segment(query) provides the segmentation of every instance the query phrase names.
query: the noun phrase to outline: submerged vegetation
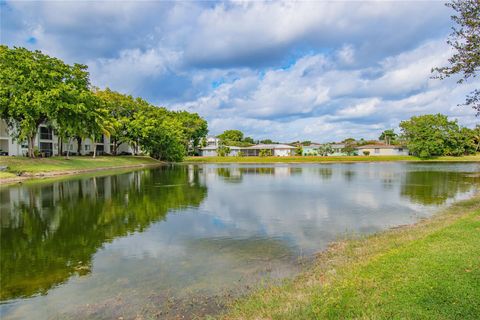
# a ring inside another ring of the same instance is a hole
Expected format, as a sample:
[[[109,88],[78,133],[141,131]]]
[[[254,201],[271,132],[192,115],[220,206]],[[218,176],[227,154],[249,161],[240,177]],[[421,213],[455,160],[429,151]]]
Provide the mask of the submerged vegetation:
[[[335,243],[325,252],[320,254],[314,267],[298,277],[280,286],[274,286],[260,290],[248,297],[235,303],[230,313],[223,318],[230,319],[341,319],[349,318],[378,319],[402,318],[409,319],[477,319],[480,312],[480,267],[478,258],[480,254],[480,199],[478,196],[473,199],[457,203],[438,216],[421,222],[413,226],[403,227],[357,240],[348,240]]]

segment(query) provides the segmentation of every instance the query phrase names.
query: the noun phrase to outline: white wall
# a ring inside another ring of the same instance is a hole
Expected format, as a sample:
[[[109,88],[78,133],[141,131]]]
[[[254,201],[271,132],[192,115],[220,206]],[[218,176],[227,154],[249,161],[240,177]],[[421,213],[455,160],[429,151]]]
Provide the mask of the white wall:
[[[371,148],[363,148],[358,150],[359,151],[359,155],[363,155],[364,150],[365,151],[369,151],[370,152],[369,156],[379,156],[398,155],[407,155],[409,154],[408,149],[404,148],[401,152],[399,149],[395,149]]]
[[[273,155],[276,156],[289,156],[291,155],[293,151],[289,149],[274,149],[274,151]]]

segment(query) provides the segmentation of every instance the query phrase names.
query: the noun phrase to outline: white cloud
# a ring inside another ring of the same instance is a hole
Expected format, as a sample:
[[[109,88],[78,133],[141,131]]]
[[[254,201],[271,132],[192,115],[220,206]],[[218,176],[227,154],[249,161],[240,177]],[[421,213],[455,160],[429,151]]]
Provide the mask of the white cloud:
[[[337,140],[350,136],[377,137],[380,130],[397,126],[398,122],[415,114],[442,112],[458,119],[462,123],[471,125],[477,120],[470,109],[456,107],[473,88],[478,88],[479,80],[458,87],[452,79],[445,81],[430,79],[430,68],[444,64],[451,53],[444,40],[451,24],[449,9],[437,2],[357,2],[143,2],[23,2],[7,2],[2,5],[2,43],[42,50],[70,62],[88,63],[93,84],[141,96],[155,103],[177,109],[186,108],[207,118],[212,134],[231,128],[238,128],[257,138],[267,137],[285,141],[300,139],[323,141]]]

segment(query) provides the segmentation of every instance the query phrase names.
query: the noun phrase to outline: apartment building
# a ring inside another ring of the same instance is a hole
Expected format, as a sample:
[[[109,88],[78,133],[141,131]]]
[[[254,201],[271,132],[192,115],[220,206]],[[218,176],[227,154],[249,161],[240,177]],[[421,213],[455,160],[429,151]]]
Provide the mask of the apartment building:
[[[79,153],[78,142],[75,138],[69,144],[67,140],[62,142],[56,134],[55,130],[45,124],[39,126],[35,141],[35,146],[42,156],[49,157],[49,156],[65,154],[68,150],[69,154],[75,155]],[[26,156],[28,152],[28,147],[26,142],[19,142],[11,137],[7,124],[3,119],[0,119],[0,155],[11,156]],[[102,136],[99,140],[93,141],[88,138],[82,140],[80,148],[80,155],[88,155],[92,154],[95,148],[98,155],[109,153],[111,149],[110,140],[108,136]],[[127,146],[121,146],[120,152],[129,152],[131,149]]]

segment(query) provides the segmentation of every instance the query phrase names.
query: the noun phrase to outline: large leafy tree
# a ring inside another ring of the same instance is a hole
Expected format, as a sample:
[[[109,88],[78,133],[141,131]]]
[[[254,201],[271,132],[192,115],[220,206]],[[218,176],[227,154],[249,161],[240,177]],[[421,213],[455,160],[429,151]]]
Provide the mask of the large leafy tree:
[[[473,148],[472,130],[460,127],[456,121],[450,121],[447,116],[441,114],[414,116],[408,120],[400,122],[400,127],[407,144],[408,148],[412,154],[423,158],[427,158],[436,156],[449,155],[457,156],[473,152]]]
[[[241,142],[243,139],[244,133],[239,130],[226,130],[221,134],[217,137],[222,141],[228,141],[237,142]]]
[[[34,158],[34,143],[38,127],[41,123],[59,116],[64,112],[69,112],[73,109],[79,109],[82,104],[82,97],[89,89],[88,73],[85,66],[77,64],[71,66],[56,58],[50,57],[38,51],[30,51],[24,48],[15,47],[11,49],[2,45],[0,49],[0,115],[7,123],[11,130],[12,135],[19,141],[28,141],[28,155]]]
[[[208,133],[208,126],[207,122],[196,113],[191,113],[184,111],[178,111],[180,112],[175,112],[175,116],[182,124],[184,140],[184,145],[185,149],[189,151],[189,153],[193,153],[200,144],[203,138],[205,138]]]
[[[104,90],[95,89],[95,94],[100,98],[112,120],[111,124],[114,132],[111,136],[112,154],[117,155],[118,149],[123,143],[127,143],[132,144],[138,140],[138,135],[135,134],[136,131],[131,126],[131,121],[134,117],[134,114],[140,110],[145,103],[140,99],[134,99],[132,96],[113,91],[108,88]]]
[[[132,122],[134,128],[138,129],[139,136],[138,143],[142,150],[146,152],[151,156],[157,159],[167,161],[181,161],[186,153],[184,142],[185,137],[182,128],[182,123],[175,115],[164,108],[148,106],[138,113],[136,117]]]
[[[449,65],[444,67],[435,68],[437,75],[441,79],[455,75],[461,76],[457,83],[462,83],[471,78],[475,78],[480,68],[480,0],[454,0],[446,4],[456,12],[451,17],[455,25],[451,34],[447,42],[454,50],[454,54],[449,59]],[[477,116],[480,116],[480,89],[476,89],[467,96],[465,104],[474,108],[477,112]]]

